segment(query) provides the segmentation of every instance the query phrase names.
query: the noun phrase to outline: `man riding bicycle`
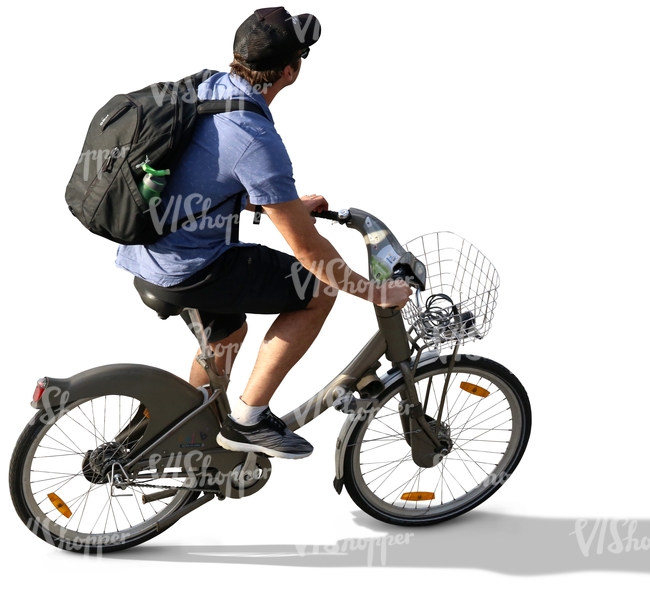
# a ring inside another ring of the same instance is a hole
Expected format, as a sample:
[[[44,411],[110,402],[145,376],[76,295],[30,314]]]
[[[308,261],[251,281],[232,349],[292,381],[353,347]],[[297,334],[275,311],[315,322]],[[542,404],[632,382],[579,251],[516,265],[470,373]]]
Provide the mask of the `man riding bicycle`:
[[[222,99],[253,102],[263,113],[240,110],[199,118],[190,144],[178,162],[163,195],[162,208],[165,212],[171,199],[181,199],[197,213],[232,197],[197,223],[184,224],[152,245],[119,246],[116,265],[134,274],[157,298],[176,305],[198,309],[216,357],[218,371],[230,374],[233,359],[247,332],[246,314],[279,314],[262,342],[252,375],[217,438],[218,444],[229,450],[263,453],[282,458],[301,458],[312,454],[312,445],[289,429],[268,409],[270,399],[286,375],[313,343],[332,307],[338,290],[346,291],[382,307],[403,307],[412,291],[404,281],[385,282],[381,289],[349,268],[328,240],[319,234],[310,213],[327,210],[329,204],[321,195],[297,196],[291,162],[268,109],[277,94],[295,82],[311,47],[320,37],[320,22],[310,13],[292,17],[283,7],[256,10],[236,31],[231,72],[215,74],[198,87],[199,100]],[[237,221],[242,209],[264,211],[288,243],[294,256],[259,245],[238,242]],[[208,382],[207,375],[195,359],[188,381],[196,387]],[[330,286],[317,288],[320,281]]]

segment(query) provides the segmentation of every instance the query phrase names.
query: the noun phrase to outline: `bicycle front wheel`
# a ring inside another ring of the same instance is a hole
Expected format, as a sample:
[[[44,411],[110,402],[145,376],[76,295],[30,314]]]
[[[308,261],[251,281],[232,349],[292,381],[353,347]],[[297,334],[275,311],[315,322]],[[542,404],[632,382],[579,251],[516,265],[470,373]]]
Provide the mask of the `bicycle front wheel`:
[[[517,378],[503,366],[488,359],[463,356],[457,360],[451,373],[440,426],[437,421],[441,396],[449,364],[438,359],[422,362],[414,374],[416,389],[428,421],[448,443],[449,454],[434,467],[422,468],[413,462],[409,442],[411,437],[406,437],[401,415],[405,389],[403,378],[391,384],[379,398],[377,407],[358,422],[350,437],[344,460],[344,484],[352,499],[363,511],[380,520],[394,525],[428,525],[448,520],[470,511],[495,493],[511,475],[524,454],[531,430],[531,408],[526,391]]]
[[[129,427],[142,436],[143,429],[137,427],[145,421],[144,409],[138,400],[128,396],[111,395],[77,402],[54,415],[40,410],[18,439],[11,461],[9,480],[11,496],[17,513],[32,532],[56,547],[72,551],[93,553],[120,550],[147,541],[159,533],[157,524],[161,519],[179,509],[198,494],[188,490],[181,490],[170,496],[145,502],[143,496],[158,491],[190,484],[190,479],[153,474],[141,478],[124,490],[111,486],[112,464],[126,458],[139,439],[119,437]]]

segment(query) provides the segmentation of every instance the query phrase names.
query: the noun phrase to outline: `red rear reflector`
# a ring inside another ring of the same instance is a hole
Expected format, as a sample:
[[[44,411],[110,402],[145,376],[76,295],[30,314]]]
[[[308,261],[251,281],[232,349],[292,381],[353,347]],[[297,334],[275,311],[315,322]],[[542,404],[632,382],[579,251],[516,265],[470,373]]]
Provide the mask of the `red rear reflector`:
[[[34,391],[33,398],[33,402],[38,402],[41,398],[44,392],[47,387],[47,378],[42,378],[38,380],[37,385]]]

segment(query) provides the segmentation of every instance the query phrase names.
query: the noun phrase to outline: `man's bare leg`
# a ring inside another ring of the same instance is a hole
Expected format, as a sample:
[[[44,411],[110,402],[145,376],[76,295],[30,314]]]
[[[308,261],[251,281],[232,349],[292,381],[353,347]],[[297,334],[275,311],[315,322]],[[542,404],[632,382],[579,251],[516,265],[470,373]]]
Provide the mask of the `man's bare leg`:
[[[333,305],[336,296],[322,293],[312,299],[305,310],[283,313],[278,316],[268,331],[262,344],[252,373],[244,392],[233,408],[231,416],[226,419],[216,440],[219,445],[229,450],[261,453],[282,458],[297,459],[309,456],[313,451],[313,446],[300,436],[286,429],[285,425],[268,411],[268,402],[288,372],[303,355],[314,341]]]
[[[247,323],[245,322],[242,327],[224,339],[214,343],[210,343],[211,347],[215,353],[217,369],[221,375],[225,374],[230,376],[232,370],[232,366],[247,332]],[[205,371],[195,358],[191,366],[189,383],[196,387],[202,386],[209,383],[209,379]],[[200,347],[196,355],[201,353]]]
[[[314,296],[305,310],[283,313],[279,315],[268,331],[258,353],[257,360],[241,399],[249,406],[267,406],[277,388],[289,371],[299,360],[309,348],[320,331],[334,303],[336,296],[327,294],[331,289],[321,290],[318,295]]]

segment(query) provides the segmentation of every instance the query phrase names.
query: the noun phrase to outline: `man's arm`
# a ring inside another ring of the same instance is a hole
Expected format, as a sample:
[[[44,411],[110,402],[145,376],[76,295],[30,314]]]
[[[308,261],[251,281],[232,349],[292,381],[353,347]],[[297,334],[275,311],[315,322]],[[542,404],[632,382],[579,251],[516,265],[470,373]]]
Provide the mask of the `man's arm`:
[[[309,214],[313,211],[322,211],[327,209],[327,203],[323,197],[312,195],[300,199],[278,204],[265,205],[264,210],[290,246],[295,256],[302,265],[326,284],[371,302],[382,307],[403,307],[412,293],[411,288],[402,280],[385,282],[379,290],[376,285],[350,269],[336,250],[328,240],[319,234],[314,223],[314,218]]]

